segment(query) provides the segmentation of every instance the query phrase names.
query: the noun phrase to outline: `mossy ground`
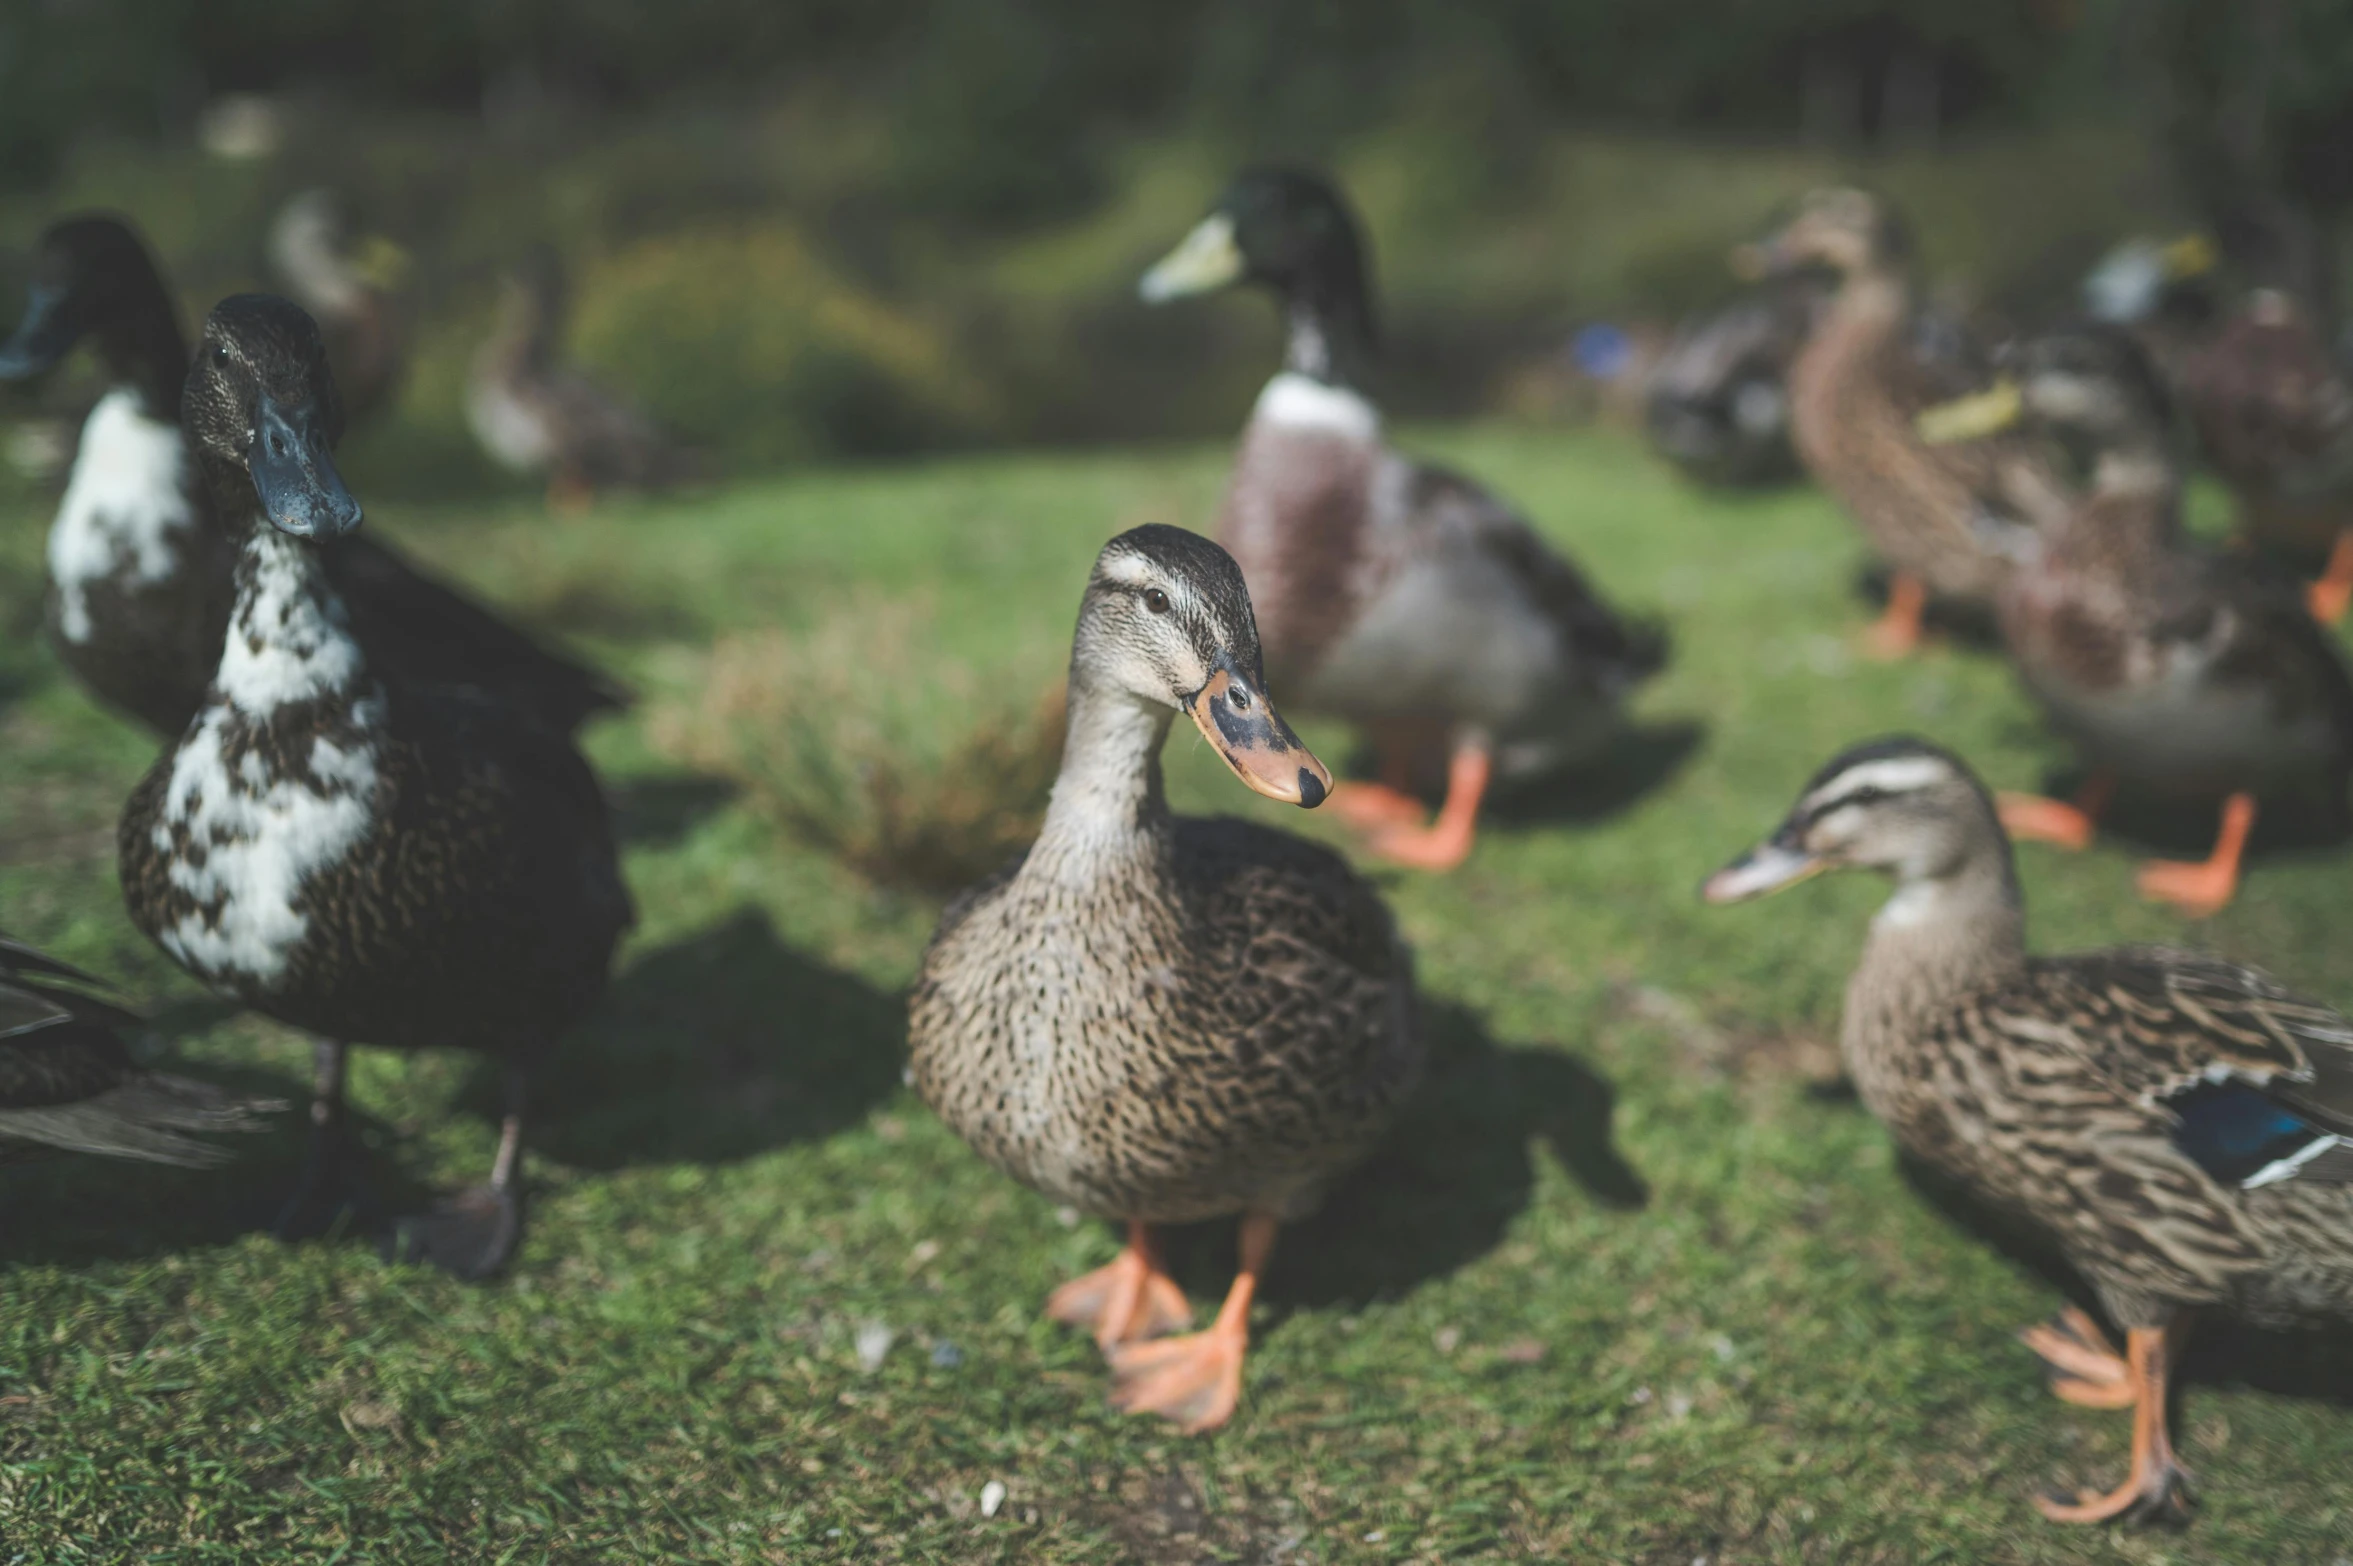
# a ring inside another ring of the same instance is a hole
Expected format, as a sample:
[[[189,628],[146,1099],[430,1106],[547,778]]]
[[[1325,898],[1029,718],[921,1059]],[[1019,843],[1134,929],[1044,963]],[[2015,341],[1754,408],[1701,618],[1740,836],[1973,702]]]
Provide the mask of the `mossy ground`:
[[[984,1168],[900,1086],[900,999],[935,910],[802,849],[725,786],[664,759],[635,719],[596,732],[643,918],[606,1007],[553,1083],[532,1159],[533,1230],[510,1277],[473,1288],[382,1263],[359,1241],[283,1247],[254,1231],[299,1158],[297,1118],[203,1174],[63,1161],[0,1174],[0,1536],[12,1561],[1582,1560],[2337,1563],[2353,1556],[2349,1379],[2289,1347],[2211,1333],[2176,1414],[2203,1505],[2187,1532],[2060,1531],[2030,1511],[2037,1487],[2118,1477],[2127,1421],[2054,1403],[2011,1333],[2062,1295],[1923,1198],[1834,1076],[1837,1000],[1877,887],[1834,880],[1752,909],[1702,908],[1698,878],[1774,824],[1809,771],[1851,738],[1913,728],[1959,747],[1998,785],[2031,785],[2065,764],[1996,659],[1947,646],[1896,668],[1856,660],[1855,538],[1813,493],[1730,499],[1688,491],[1616,436],[1475,427],[1416,437],[1520,500],[1625,602],[1672,618],[1676,661],[1640,702],[1645,731],[1609,776],[1512,800],[1460,874],[1386,880],[1421,959],[1438,1057],[1422,1106],[1319,1218],[1285,1235],[1237,1419],[1202,1441],[1110,1413],[1093,1346],[1037,1319],[1042,1295],[1115,1244]],[[929,605],[927,646],[1018,706],[1055,676],[1092,551],[1123,525],[1208,517],[1226,452],[1202,448],[1080,458],[1000,457],[788,478],[558,522],[531,506],[371,506],[372,526],[628,674],[653,705],[681,697],[719,634],[814,625],[857,593]],[[129,928],[112,884],[112,817],[152,746],[91,708],[36,645],[43,501],[0,509],[0,925],[120,980],[157,1018],[176,1064],[300,1096],[303,1041],[206,999]],[[2080,856],[2022,855],[2037,939],[2049,946],[2186,937],[2262,963],[2330,1001],[2353,1002],[2344,850],[2320,844],[2265,852],[2235,908],[2197,930],[2134,900],[2131,840]],[[476,1178],[493,1145],[494,1083],[472,1059],[364,1054],[354,1090],[384,1205]],[[1330,825],[1247,797],[1180,731],[1169,760],[1181,807],[1259,812],[1310,834]],[[972,684],[901,657],[908,701],[964,726]],[[1229,1232],[1211,1228],[1180,1244],[1181,1276],[1204,1304],[1227,1280]],[[1304,726],[1336,761],[1346,737]]]

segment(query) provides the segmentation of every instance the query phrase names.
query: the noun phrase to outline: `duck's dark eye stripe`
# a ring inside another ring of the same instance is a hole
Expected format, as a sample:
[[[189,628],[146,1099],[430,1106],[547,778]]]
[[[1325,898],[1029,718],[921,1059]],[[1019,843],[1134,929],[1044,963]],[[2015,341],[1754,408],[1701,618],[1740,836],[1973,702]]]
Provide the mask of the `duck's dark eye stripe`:
[[[1892,797],[1891,791],[1872,785],[1864,785],[1814,807],[1806,814],[1805,821],[1809,825],[1842,808],[1874,804]]]

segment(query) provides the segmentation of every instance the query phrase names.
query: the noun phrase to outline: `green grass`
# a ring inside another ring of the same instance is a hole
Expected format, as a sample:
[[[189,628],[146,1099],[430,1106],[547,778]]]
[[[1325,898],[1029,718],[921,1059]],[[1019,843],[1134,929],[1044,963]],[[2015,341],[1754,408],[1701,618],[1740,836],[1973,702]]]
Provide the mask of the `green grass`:
[[[2204,1505],[2187,1533],[2061,1532],[2031,1514],[2037,1486],[2120,1474],[2127,1421],[2054,1403],[2010,1334],[2060,1295],[1924,1201],[1861,1109],[1826,1089],[1839,995],[1877,888],[1858,879],[1815,884],[1758,909],[1704,909],[1696,881],[1775,822],[1810,769],[1851,738],[1908,727],[1958,745],[1999,785],[2031,784],[2062,761],[1994,659],[1947,649],[1894,669],[1852,659],[1854,538],[1813,494],[1730,500],[1685,491],[1612,436],[1477,428],[1420,437],[1522,501],[1626,601],[1673,617],[1679,655],[1641,705],[1652,734],[1615,780],[1520,801],[1458,875],[1388,879],[1430,996],[1437,1064],[1421,1107],[1320,1218],[1285,1235],[1237,1419],[1209,1440],[1111,1414],[1093,1347],[1036,1315],[1052,1283],[1111,1254],[1114,1239],[988,1172],[899,1085],[900,1005],[934,907],[864,884],[656,751],[637,721],[597,732],[595,755],[619,795],[642,920],[602,1016],[575,1041],[532,1156],[533,1230],[512,1276],[477,1288],[382,1264],[359,1242],[282,1247],[252,1231],[299,1156],[295,1122],[202,1175],[68,1161],[0,1174],[0,1553],[19,1562],[429,1560],[1383,1560],[2340,1562],[2353,1554],[2353,1416],[2340,1400],[2291,1394],[2218,1331],[2177,1416]],[[951,681],[903,660],[909,700],[966,726],[955,692],[1001,688],[1011,711],[1054,676],[1093,549],[1120,526],[1211,513],[1223,449],[1083,458],[998,458],[796,478],[557,523],[531,509],[375,507],[375,526],[625,671],[655,703],[682,698],[718,634],[819,625],[844,602],[920,601],[936,617],[924,643],[972,671]],[[150,747],[90,708],[34,646],[43,504],[0,508],[0,923],[125,982],[189,1068],[299,1095],[302,1042],[205,999],[128,928],[112,886],[111,817]],[[354,1091],[385,1202],[474,1179],[492,1149],[493,1084],[474,1060],[365,1054]],[[2267,853],[2237,907],[2192,935],[2340,1003],[2353,1002],[2341,851]],[[2131,844],[2023,857],[2038,939],[2053,947],[2186,933],[2131,896]],[[1252,811],[1313,834],[1330,824],[1247,797],[1180,731],[1169,758],[1180,807]],[[1225,1284],[1230,1230],[1182,1239],[1179,1271],[1200,1303]],[[896,1333],[879,1369],[861,1370],[854,1342],[874,1322]],[[1008,1498],[984,1521],[976,1497],[994,1479]]]

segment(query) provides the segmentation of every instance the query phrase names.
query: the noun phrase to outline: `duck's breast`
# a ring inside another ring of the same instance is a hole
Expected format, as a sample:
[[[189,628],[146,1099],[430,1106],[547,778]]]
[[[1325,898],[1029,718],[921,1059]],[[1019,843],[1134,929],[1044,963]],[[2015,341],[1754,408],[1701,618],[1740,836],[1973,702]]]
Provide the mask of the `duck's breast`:
[[[86,645],[99,635],[136,628],[100,624],[94,601],[104,591],[133,597],[174,583],[191,565],[195,512],[188,490],[188,457],[179,427],[146,416],[138,394],[126,388],[109,392],[93,409],[86,422],[75,464],[47,543],[47,564],[54,593],[56,632],[69,645]]]

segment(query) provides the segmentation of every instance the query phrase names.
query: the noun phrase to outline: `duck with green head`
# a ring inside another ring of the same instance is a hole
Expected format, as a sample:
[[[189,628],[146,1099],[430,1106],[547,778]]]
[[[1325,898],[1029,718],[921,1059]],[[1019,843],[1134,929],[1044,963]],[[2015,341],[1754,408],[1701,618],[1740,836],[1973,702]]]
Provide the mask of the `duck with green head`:
[[[1655,628],[1625,621],[1525,519],[1467,477],[1402,456],[1385,442],[1379,413],[1362,389],[1377,343],[1366,247],[1356,219],[1329,180],[1300,170],[1266,168],[1240,174],[1186,239],[1142,279],[1141,294],[1154,303],[1245,284],[1272,292],[1285,314],[1284,365],[1262,391],[1243,435],[1217,532],[1251,584],[1272,675],[1298,708],[1344,717],[1369,736],[1380,758],[1380,783],[1348,783],[1334,803],[1384,857],[1421,868],[1450,869],[1467,857],[1491,781],[1590,762],[1618,735],[1626,696],[1664,663],[1664,639]],[[1415,791],[1442,776],[1445,795],[1432,821]]]

